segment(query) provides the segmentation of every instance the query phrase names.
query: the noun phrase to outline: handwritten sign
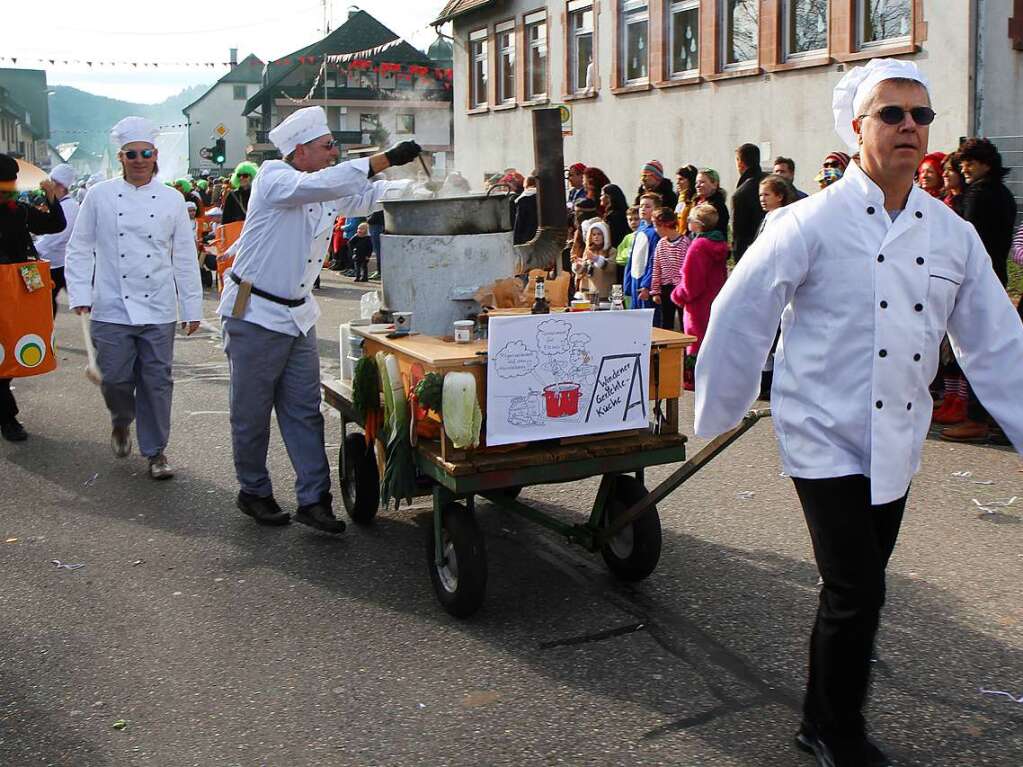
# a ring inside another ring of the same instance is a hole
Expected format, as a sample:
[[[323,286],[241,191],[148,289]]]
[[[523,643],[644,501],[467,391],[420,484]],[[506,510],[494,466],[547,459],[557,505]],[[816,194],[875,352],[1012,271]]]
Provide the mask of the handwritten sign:
[[[647,427],[649,369],[652,310],[493,317],[490,322],[487,391],[487,445],[499,445]]]

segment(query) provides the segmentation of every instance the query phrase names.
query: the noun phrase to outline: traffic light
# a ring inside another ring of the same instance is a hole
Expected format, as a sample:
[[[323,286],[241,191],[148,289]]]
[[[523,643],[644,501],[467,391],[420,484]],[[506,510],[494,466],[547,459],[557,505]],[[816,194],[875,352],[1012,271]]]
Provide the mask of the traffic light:
[[[217,138],[212,149],[212,161],[219,165],[223,165],[226,160],[226,141],[222,138]]]

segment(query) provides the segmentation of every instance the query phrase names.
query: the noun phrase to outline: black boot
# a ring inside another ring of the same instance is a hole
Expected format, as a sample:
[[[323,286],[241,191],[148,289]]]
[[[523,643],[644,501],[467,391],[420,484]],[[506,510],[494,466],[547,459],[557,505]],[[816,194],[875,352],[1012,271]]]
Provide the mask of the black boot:
[[[325,532],[337,534],[344,532],[346,526],[344,522],[336,518],[332,511],[332,497],[328,492],[317,503],[299,507],[295,515],[295,521]]]
[[[288,524],[292,518],[287,512],[283,511],[272,496],[261,497],[240,491],[237,498],[236,504],[241,511],[254,519],[257,523],[270,526],[279,526]]]
[[[891,762],[881,749],[867,736],[863,735],[847,738],[823,740],[812,725],[802,722],[795,739],[796,747],[815,756],[819,767],[890,767]]]
[[[21,442],[27,440],[28,434],[24,428],[16,418],[12,418],[0,425],[0,432],[5,440],[12,442]]]

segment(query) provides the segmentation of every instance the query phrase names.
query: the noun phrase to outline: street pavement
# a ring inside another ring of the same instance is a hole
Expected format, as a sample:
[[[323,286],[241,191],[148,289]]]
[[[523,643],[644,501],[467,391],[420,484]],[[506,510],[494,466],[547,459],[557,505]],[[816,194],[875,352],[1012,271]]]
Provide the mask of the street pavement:
[[[58,372],[15,383],[30,441],[0,447],[0,765],[231,767],[350,765],[677,765],[683,767],[810,767],[812,759],[793,748],[818,578],[794,489],[781,472],[770,422],[761,423],[660,505],[665,547],[657,571],[643,583],[623,586],[608,575],[600,559],[486,503],[477,506],[490,560],[485,608],[469,620],[454,620],[435,602],[426,565],[427,504],[381,513],[372,527],[355,527],[338,540],[300,527],[262,529],[236,510],[227,408],[228,376],[209,290],[202,330],[176,342],[174,421],[168,455],[179,474],[167,484],[150,481],[142,458],[114,459],[109,450],[109,421],[99,393],[83,376],[85,354],[76,319],[63,307],[57,319]],[[1023,704],[981,688],[1023,696],[1023,475],[1018,455],[1001,447],[952,445],[929,439],[892,564],[869,714],[877,738],[903,767],[1006,767],[1023,763]],[[364,286],[325,272],[318,329],[324,376],[338,375],[337,324],[356,316]],[[522,499],[576,522],[588,513],[598,484],[593,481],[525,489]],[[293,510],[293,473],[275,426],[269,459],[279,501]],[[336,470],[340,423],[326,410],[328,454]],[[986,514],[975,504],[1015,497],[1017,502]],[[692,398],[687,394],[682,411],[683,431],[692,431]],[[650,488],[672,470],[665,467],[646,472]]]

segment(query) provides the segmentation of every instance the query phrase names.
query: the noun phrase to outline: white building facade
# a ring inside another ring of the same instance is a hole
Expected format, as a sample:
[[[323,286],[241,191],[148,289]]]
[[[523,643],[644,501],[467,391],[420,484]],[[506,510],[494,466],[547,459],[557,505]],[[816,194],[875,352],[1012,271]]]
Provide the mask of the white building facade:
[[[232,169],[246,158],[248,120],[243,115],[243,109],[248,99],[259,89],[264,63],[254,55],[250,55],[239,63],[232,63],[232,69],[197,100],[182,110],[188,119],[188,170],[193,174],[214,170],[219,167],[213,160],[200,157],[200,150],[204,147],[211,147],[219,136],[216,132],[217,125],[223,125],[226,131],[223,136],[226,152],[224,169]]]
[[[874,56],[895,56],[916,61],[932,82],[933,105],[939,116],[930,131],[930,149],[952,151],[963,136],[982,134],[997,137],[1001,146],[1023,133],[1023,17],[1010,0],[590,0],[451,0],[437,21],[454,21],[455,165],[477,189],[488,174],[513,166],[526,173],[534,164],[530,111],[539,106],[566,105],[572,115],[566,127],[565,160],[599,167],[628,192],[637,185],[642,164],[657,158],[669,174],[685,163],[719,170],[725,190],[735,189],[734,149],[746,141],[760,145],[765,167],[779,154],[796,160],[796,185],[810,192],[816,188],[812,180],[828,152],[844,149],[833,130],[831,92],[845,70]],[[1013,173],[1016,195],[1023,199],[1023,168]],[[1022,153],[1006,158],[1010,164],[1023,165]]]

